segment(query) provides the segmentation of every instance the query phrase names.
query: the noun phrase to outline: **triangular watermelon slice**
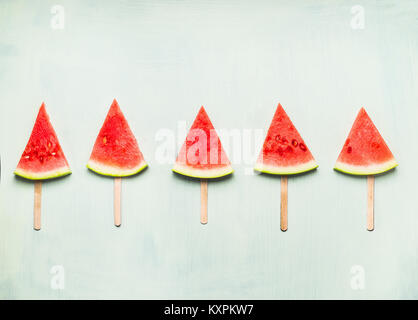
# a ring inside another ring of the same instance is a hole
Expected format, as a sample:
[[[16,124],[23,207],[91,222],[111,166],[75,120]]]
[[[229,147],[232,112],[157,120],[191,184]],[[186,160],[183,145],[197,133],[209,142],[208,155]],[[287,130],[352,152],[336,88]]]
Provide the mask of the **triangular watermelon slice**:
[[[354,123],[338,158],[334,169],[346,173],[356,175],[373,175],[385,172],[394,168],[398,165],[393,155],[381,135],[366,112],[364,108],[361,108]]]
[[[300,135],[283,108],[279,102],[275,113],[256,164],[254,170],[265,173],[281,175],[285,175],[296,174],[312,170],[318,167],[311,153]]]
[[[69,166],[59,142],[56,134],[49,119],[44,103],[43,102],[40,108],[29,140],[14,173],[19,176],[32,180],[39,180],[55,178],[67,175],[71,173]]]
[[[139,148],[137,141],[130,128],[115,98],[112,104],[94,145],[87,167],[91,170],[102,175],[118,177],[130,176],[138,173],[148,166],[147,165]]]
[[[222,146],[219,138],[203,106],[202,106],[193,124],[179,153],[175,164],[172,170],[177,173],[188,176],[198,178],[216,178],[228,175],[233,172],[230,162]]]

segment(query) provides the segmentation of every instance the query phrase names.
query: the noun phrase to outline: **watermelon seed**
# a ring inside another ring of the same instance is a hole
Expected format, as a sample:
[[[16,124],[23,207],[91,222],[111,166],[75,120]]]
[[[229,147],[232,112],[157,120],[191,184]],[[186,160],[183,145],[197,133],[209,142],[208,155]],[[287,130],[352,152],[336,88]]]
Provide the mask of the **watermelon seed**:
[[[103,139],[103,143],[106,144],[107,142],[107,138],[105,136]]]
[[[306,146],[302,143],[300,143],[299,146],[302,151],[306,151],[307,150]]]
[[[54,156],[57,154],[54,152],[50,153]]]
[[[295,147],[299,146],[298,145],[298,143],[296,139],[293,139],[292,141],[292,145]]]
[[[31,157],[28,155],[24,157],[26,158],[24,159],[29,159]]]
[[[350,153],[352,152],[352,148],[350,145],[347,149],[347,152]]]

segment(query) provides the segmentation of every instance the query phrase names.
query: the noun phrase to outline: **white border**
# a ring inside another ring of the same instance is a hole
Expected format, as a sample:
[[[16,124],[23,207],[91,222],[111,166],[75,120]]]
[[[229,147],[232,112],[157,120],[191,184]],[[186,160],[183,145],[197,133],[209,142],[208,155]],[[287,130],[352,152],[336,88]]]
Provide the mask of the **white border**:
[[[104,175],[121,177],[122,176],[128,176],[133,175],[140,172],[141,171],[148,165],[146,163],[143,159],[138,165],[133,168],[127,169],[119,168],[115,166],[111,166],[102,164],[96,161],[90,159],[87,164],[87,167],[93,171],[100,174]]]
[[[290,174],[294,174],[301,173],[312,170],[318,167],[318,166],[314,160],[310,161],[299,165],[282,167],[278,166],[268,165],[261,163],[256,163],[254,170],[261,172],[273,174],[284,174],[282,175]]]

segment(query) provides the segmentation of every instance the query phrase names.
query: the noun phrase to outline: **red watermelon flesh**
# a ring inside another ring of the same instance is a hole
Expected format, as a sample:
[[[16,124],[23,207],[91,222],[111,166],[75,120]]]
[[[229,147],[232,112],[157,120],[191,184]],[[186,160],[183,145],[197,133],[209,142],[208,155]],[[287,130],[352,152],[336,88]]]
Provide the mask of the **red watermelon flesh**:
[[[265,173],[283,175],[296,174],[312,170],[318,167],[311,153],[297,130],[279,102],[275,113],[256,164],[254,170]]]
[[[223,148],[220,140],[203,106],[202,106],[193,124],[179,153],[173,169],[174,172],[188,176],[199,178],[215,178],[227,175],[233,172],[230,162]]]
[[[335,165],[335,169],[342,172],[355,175],[372,175],[382,173],[392,169],[398,165],[392,153],[386,144],[384,140],[363,107],[361,108],[353,125]]]
[[[46,111],[45,104],[42,103],[37,116],[31,135],[24,151],[14,173],[19,176],[33,180],[39,180],[55,178],[67,175],[71,173],[69,166],[59,142],[57,136]]]
[[[112,104],[94,145],[87,167],[98,174],[120,177],[133,175],[138,173],[148,166],[147,165],[139,148],[137,141],[130,128],[115,98]]]

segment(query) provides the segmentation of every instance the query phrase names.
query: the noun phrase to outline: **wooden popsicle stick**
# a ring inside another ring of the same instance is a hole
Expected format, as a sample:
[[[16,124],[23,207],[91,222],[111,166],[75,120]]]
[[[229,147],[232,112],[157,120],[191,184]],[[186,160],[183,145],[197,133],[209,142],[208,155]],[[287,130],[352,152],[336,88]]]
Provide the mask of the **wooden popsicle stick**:
[[[207,208],[208,188],[208,182],[206,179],[202,179],[201,182],[201,219],[200,217],[201,224],[207,224],[208,220]]]
[[[41,229],[41,207],[42,187],[42,181],[35,181],[34,186],[34,229],[38,231],[39,230]]]
[[[288,212],[287,214],[288,208],[288,199],[287,176],[281,176],[281,207],[280,226],[282,231],[287,231],[288,227]]]
[[[367,176],[367,186],[368,192],[367,199],[367,230],[369,231],[373,231],[374,229],[374,177],[372,174],[371,176]]]
[[[120,177],[115,177],[114,180],[114,222],[115,226],[119,227],[121,224],[121,182],[122,178]]]

